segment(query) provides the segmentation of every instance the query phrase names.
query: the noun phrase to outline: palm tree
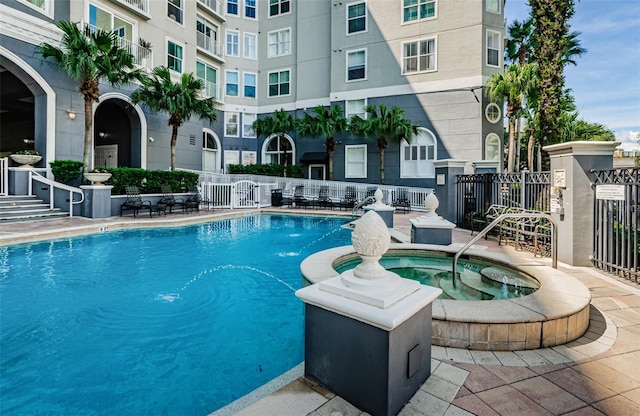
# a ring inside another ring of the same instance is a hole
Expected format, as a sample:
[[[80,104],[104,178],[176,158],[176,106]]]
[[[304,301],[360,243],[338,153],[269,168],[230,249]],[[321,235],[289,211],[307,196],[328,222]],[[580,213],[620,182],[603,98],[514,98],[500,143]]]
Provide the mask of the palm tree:
[[[182,74],[178,82],[173,82],[169,68],[161,66],[154,68],[151,76],[142,78],[142,84],[131,96],[133,103],[142,102],[154,112],[165,112],[169,114],[168,125],[172,127],[172,131],[170,147],[171,151],[171,171],[175,170],[176,145],[179,127],[193,116],[206,120],[212,123],[216,121],[216,107],[214,98],[202,99],[200,95],[204,86],[202,80],[198,79],[191,73]]]
[[[256,120],[252,125],[258,136],[263,134],[267,137],[273,135],[277,136],[280,148],[284,153],[284,158],[282,159],[278,158],[278,163],[284,165],[285,169],[289,161],[287,151],[289,148],[289,142],[285,136],[288,133],[296,130],[297,119],[294,116],[283,109],[280,109],[273,112],[272,114]]]
[[[525,21],[520,22],[516,20],[508,27],[509,38],[507,42],[505,53],[508,61],[512,63],[518,63],[522,66],[529,61],[533,53],[533,47],[532,38],[534,26],[533,19],[530,18]]]
[[[324,106],[318,105],[312,110],[315,115],[315,117],[305,113],[304,118],[299,121],[297,128],[298,134],[305,136],[316,137],[325,137],[325,147],[328,155],[329,163],[329,180],[333,180],[333,154],[336,148],[335,134],[346,131],[348,126],[348,120],[344,117],[342,106],[336,105],[327,110]]]
[[[487,81],[485,88],[486,93],[490,100],[501,103],[506,101],[506,115],[509,127],[508,153],[507,172],[515,172],[515,153],[517,145],[515,137],[516,131],[516,120],[522,113],[522,106],[530,92],[535,90],[536,84],[536,64],[527,64],[522,67],[518,64],[511,64],[506,68],[504,73],[498,73],[491,76]]]
[[[399,144],[403,140],[410,142],[413,136],[417,135],[419,126],[414,124],[409,120],[404,118],[404,109],[398,106],[391,107],[388,111],[384,104],[379,104],[379,110],[373,105],[366,106],[365,111],[368,117],[364,119],[357,115],[352,116],[349,125],[349,129],[352,133],[377,140],[377,146],[380,152],[380,182],[384,185],[384,160],[385,150],[388,146],[389,140]]]
[[[37,53],[54,66],[79,83],[78,89],[84,98],[85,128],[83,162],[83,171],[87,172],[89,168],[89,155],[91,154],[93,118],[93,103],[100,101],[99,83],[106,82],[112,86],[117,87],[140,77],[140,71],[134,67],[134,56],[126,50],[120,47],[117,34],[99,29],[81,31],[76,24],[68,21],[57,21],[56,25],[63,33],[60,48],[47,43],[41,44],[37,49]]]

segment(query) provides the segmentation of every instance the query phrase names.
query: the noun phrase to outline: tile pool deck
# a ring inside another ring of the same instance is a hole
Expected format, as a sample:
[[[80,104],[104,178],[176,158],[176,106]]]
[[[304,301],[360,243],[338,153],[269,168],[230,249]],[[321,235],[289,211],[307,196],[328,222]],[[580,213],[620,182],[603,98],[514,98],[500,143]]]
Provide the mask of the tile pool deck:
[[[579,339],[563,346],[513,352],[490,352],[432,346],[432,375],[400,412],[401,416],[436,415],[640,415],[640,285],[606,275],[591,267],[573,267],[559,262],[559,268],[584,283],[591,292],[590,326],[587,333]],[[304,379],[301,364],[279,379],[212,415],[269,416],[358,416],[366,414],[339,397]],[[233,212],[228,210],[193,214],[175,214],[165,217],[111,218],[96,220],[81,218],[0,224],[0,245],[41,239],[96,232],[108,226],[110,230],[135,226],[161,226],[200,222],[225,216],[246,215],[251,211]],[[550,264],[549,260],[536,258],[530,252],[519,252],[489,239],[477,242],[478,248],[502,253],[517,259]],[[409,219],[422,213],[395,214],[393,236],[407,239],[410,234]],[[460,246],[472,238],[468,231],[454,230],[453,243]],[[264,211],[296,212],[287,208]]]

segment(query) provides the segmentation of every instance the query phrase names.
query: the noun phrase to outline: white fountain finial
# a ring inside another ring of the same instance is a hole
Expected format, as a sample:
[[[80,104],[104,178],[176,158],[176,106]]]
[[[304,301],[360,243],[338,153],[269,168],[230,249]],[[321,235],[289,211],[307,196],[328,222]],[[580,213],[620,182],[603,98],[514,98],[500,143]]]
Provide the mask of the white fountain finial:
[[[432,192],[427,195],[424,202],[424,205],[428,213],[423,216],[427,217],[433,217],[437,216],[436,211],[439,205],[439,201],[435,194]]]
[[[362,257],[362,263],[355,268],[353,272],[356,277],[369,280],[373,280],[385,277],[388,273],[378,262],[382,255],[389,249],[390,243],[390,235],[387,227],[383,219],[374,211],[367,211],[356,223],[352,236],[352,243],[356,251]]]

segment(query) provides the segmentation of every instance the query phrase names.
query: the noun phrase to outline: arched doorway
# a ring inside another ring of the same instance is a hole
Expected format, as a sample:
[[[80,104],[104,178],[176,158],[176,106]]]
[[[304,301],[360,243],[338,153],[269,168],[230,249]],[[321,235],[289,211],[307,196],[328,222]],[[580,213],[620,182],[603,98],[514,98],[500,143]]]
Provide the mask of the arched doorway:
[[[146,156],[146,149],[143,144],[143,125],[135,107],[125,99],[113,97],[103,98],[95,110],[93,138],[94,142],[94,167],[144,167],[146,159],[143,163],[143,151]]]

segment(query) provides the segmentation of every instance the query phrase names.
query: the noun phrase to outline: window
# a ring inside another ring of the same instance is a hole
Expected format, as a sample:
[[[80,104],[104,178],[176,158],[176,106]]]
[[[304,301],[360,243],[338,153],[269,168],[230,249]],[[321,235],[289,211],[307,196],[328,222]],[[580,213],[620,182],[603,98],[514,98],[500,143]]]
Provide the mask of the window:
[[[218,150],[220,147],[219,141],[214,132],[208,129],[203,129],[203,141],[202,148],[203,146],[202,159],[202,170],[209,172],[220,172],[220,153]]]
[[[53,6],[54,0],[25,0],[29,5],[40,12],[42,12],[48,16],[53,17]]]
[[[209,98],[221,98],[217,93],[217,69],[206,64],[202,62],[198,61],[196,64],[196,77],[204,82],[205,97]]]
[[[257,156],[257,152],[253,151],[243,151],[242,154],[242,164],[245,165],[251,165],[256,164]]]
[[[486,10],[493,13],[501,13],[501,0],[486,0]]]
[[[275,16],[281,14],[290,13],[290,0],[269,0],[269,16]]]
[[[167,66],[169,69],[182,74],[183,54],[183,47],[171,41],[167,41]]]
[[[268,75],[269,84],[268,89],[268,96],[271,97],[289,95],[290,93],[290,70],[283,70],[285,71],[270,72]]]
[[[238,4],[239,0],[227,0],[227,14],[234,15],[238,15]]]
[[[238,71],[225,71],[226,89],[226,96],[239,96],[239,75]]]
[[[215,55],[220,56],[221,52],[218,45],[218,27],[198,14],[196,23],[197,33],[197,46],[204,49],[209,52],[213,53]]]
[[[403,0],[403,23],[415,21],[432,18],[436,18],[436,0]]]
[[[406,74],[436,70],[436,39],[427,39],[414,42],[410,42],[403,44],[403,74]]]
[[[352,4],[347,7],[347,33],[349,34],[366,31],[366,3],[363,2],[361,3]]]
[[[244,97],[251,98],[256,98],[256,89],[257,75],[254,73],[249,73],[245,72],[243,75],[243,88],[244,94],[243,92]]]
[[[213,150],[217,150],[218,149],[218,145],[215,137],[212,133],[207,131],[203,131],[203,149]]]
[[[366,105],[366,99],[359,99],[355,100],[347,100],[345,107],[345,117],[348,119],[357,114],[360,118],[365,119],[366,117],[366,113],[365,109]]]
[[[345,178],[367,178],[367,145],[345,145]]]
[[[493,103],[489,103],[485,109],[485,116],[488,121],[494,124],[498,122],[500,120],[501,116],[501,110],[499,106],[497,104]]]
[[[243,113],[242,137],[257,138],[256,133],[253,127],[253,123],[257,120],[257,114],[253,113]]]
[[[167,5],[167,16],[171,19],[179,23],[183,23],[183,8],[184,10],[183,0],[168,0]]]
[[[435,177],[435,167],[434,163],[435,157],[435,138],[432,133],[420,127],[418,136],[413,137],[410,144],[403,140],[401,147],[401,178],[430,178]]]
[[[257,35],[252,33],[244,33],[244,49],[243,57],[249,59],[257,59]]]
[[[500,139],[495,133],[491,133],[486,136],[485,142],[485,155],[484,160],[499,160],[500,154]]]
[[[225,132],[225,136],[235,137],[239,137],[239,112],[225,112],[225,120],[224,124]]]
[[[256,17],[256,0],[245,0],[245,17],[253,19],[257,18]]]
[[[291,32],[290,28],[277,31],[269,32],[268,37],[268,56],[273,57],[285,55],[289,55],[291,51],[290,39],[291,37]]]
[[[240,159],[240,152],[236,150],[225,150],[224,152],[225,166],[228,172],[229,165],[235,164],[233,165],[236,165],[240,163],[239,157]]]
[[[366,50],[359,50],[357,51],[348,52],[347,57],[347,81],[357,80],[361,80],[366,79]]]
[[[273,135],[265,143],[263,148],[264,152],[262,162],[267,164],[270,163],[282,165],[292,165],[295,158],[293,143],[287,135],[279,137],[277,135]]]
[[[235,31],[226,30],[226,56],[239,56],[239,33]]]
[[[487,30],[486,43],[487,41],[487,66],[500,67],[500,40],[501,36],[499,32]]]
[[[98,28],[106,31],[113,32],[120,37],[130,42],[133,42],[133,33],[134,27],[133,23],[127,21],[109,12],[90,4],[89,9],[89,24],[94,28]]]

